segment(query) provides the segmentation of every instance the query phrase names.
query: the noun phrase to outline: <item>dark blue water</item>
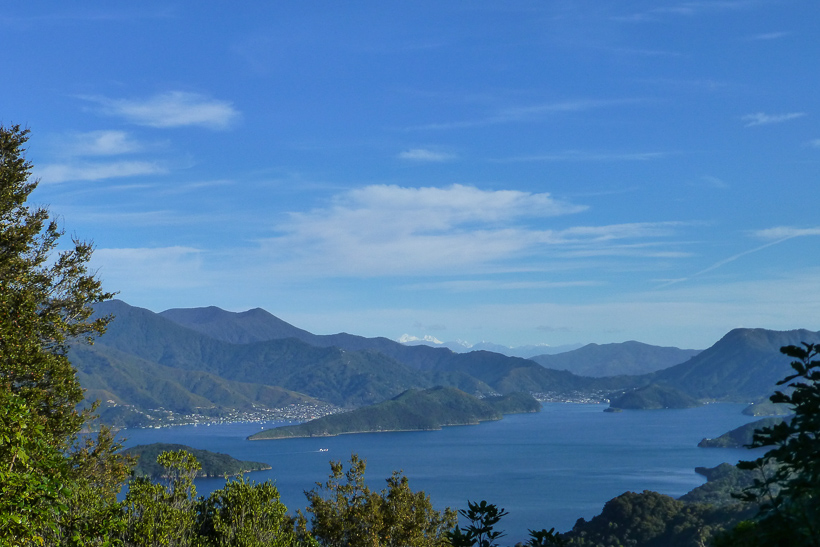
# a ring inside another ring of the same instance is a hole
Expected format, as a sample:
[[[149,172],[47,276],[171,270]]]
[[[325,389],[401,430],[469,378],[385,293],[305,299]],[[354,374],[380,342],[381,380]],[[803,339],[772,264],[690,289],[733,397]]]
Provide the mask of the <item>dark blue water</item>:
[[[692,409],[603,413],[603,405],[546,403],[541,413],[506,416],[503,420],[474,426],[447,427],[440,431],[361,434],[322,438],[247,442],[246,437],[262,428],[260,424],[236,424],[213,426],[189,426],[124,431],[127,446],[157,442],[173,442],[232,455],[236,458],[270,463],[272,470],[252,473],[248,477],[258,482],[270,479],[275,482],[286,506],[292,511],[307,506],[303,491],[328,478],[330,460],[348,460],[352,452],[367,460],[367,479],[371,487],[381,490],[393,470],[403,470],[413,490],[425,490],[436,507],[465,508],[467,500],[478,501],[485,499],[507,509],[510,513],[499,525],[509,533],[503,542],[511,544],[527,539],[527,529],[552,528],[569,530],[580,516],[588,519],[599,513],[606,501],[627,491],[652,490],[678,497],[704,482],[694,471],[695,466],[715,466],[725,461],[733,463],[753,456],[745,449],[702,449],[695,446],[704,437],[714,437],[755,419],[740,413],[744,405],[714,404]],[[197,481],[198,494],[206,494],[224,485],[224,479],[201,479]]]

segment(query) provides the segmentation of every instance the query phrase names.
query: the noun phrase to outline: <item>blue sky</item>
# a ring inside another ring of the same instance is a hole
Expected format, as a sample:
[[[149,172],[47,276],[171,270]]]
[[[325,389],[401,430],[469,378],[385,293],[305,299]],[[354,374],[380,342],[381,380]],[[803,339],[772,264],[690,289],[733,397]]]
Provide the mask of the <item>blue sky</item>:
[[[606,1],[495,2],[169,2],[26,2],[4,6],[0,19],[3,48],[0,124],[22,124],[32,130],[28,155],[41,182],[32,199],[58,214],[67,233],[95,240],[94,264],[106,287],[131,304],[155,310],[216,305],[236,312],[258,306],[313,333],[341,332],[397,338],[403,334],[508,344],[641,341],[683,347],[706,348],[733,327],[820,329],[820,39],[820,4],[812,0]]]

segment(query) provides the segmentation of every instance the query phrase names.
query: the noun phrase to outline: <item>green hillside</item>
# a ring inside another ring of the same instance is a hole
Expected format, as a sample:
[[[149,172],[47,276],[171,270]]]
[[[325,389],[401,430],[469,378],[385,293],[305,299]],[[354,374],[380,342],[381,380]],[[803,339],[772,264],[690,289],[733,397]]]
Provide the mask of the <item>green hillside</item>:
[[[99,343],[92,346],[79,346],[71,351],[72,363],[78,368],[78,378],[90,396],[104,400],[111,400],[120,405],[130,405],[142,408],[164,408],[178,412],[192,412],[199,408],[220,407],[247,410],[260,406],[269,407],[280,407],[292,404],[309,404],[319,402],[308,396],[279,387],[253,383],[231,381],[211,373],[194,370],[186,370],[158,364],[117,350]]]
[[[673,386],[697,399],[739,402],[752,402],[768,396],[775,390],[778,381],[792,372],[789,358],[780,353],[780,348],[789,345],[799,345],[803,342],[820,343],[820,333],[806,330],[776,331],[761,329],[734,329],[711,347],[684,363],[647,376],[648,380]]]
[[[137,463],[133,470],[134,474],[139,477],[144,476],[155,480],[161,478],[165,469],[156,462],[160,453],[167,451],[175,451],[184,450],[190,453],[195,457],[202,467],[196,476],[203,477],[214,477],[233,476],[246,472],[271,469],[271,466],[265,463],[238,460],[228,455],[190,447],[185,445],[164,443],[154,443],[146,445],[138,445],[121,451],[126,454],[133,455],[138,457]]]
[[[423,391],[409,390],[391,400],[345,413],[328,416],[301,424],[266,430],[250,436],[249,440],[258,440],[300,437],[329,436],[352,433],[421,430],[436,430],[444,426],[476,424],[483,421],[500,419],[504,413],[533,412],[540,409],[540,404],[527,394],[514,394],[482,400],[450,387],[437,387]]]

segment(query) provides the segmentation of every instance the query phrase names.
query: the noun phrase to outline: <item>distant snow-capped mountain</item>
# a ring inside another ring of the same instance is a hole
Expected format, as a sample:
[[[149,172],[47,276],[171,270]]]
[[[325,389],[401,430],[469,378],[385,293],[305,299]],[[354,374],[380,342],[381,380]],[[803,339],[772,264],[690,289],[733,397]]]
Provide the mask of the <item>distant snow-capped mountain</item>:
[[[405,345],[426,345],[434,347],[445,347],[457,353],[462,353],[474,351],[489,351],[513,357],[529,358],[539,355],[552,355],[580,348],[584,344],[573,344],[557,346],[551,346],[547,344],[530,345],[511,347],[484,341],[474,344],[461,340],[443,342],[431,335],[420,337],[404,333],[397,341]]]

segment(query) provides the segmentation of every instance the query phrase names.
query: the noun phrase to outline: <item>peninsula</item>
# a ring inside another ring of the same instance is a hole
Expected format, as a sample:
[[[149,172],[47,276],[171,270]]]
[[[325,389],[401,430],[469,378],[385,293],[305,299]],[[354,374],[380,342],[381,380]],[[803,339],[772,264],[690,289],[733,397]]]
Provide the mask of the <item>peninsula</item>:
[[[451,387],[437,387],[425,390],[409,390],[390,400],[344,413],[326,416],[301,424],[265,430],[250,436],[248,440],[260,440],[302,437],[320,437],[356,433],[427,430],[437,430],[449,425],[474,425],[483,421],[498,420],[505,414],[531,412],[539,412],[541,405],[530,394],[521,392],[495,397],[478,398]]]

